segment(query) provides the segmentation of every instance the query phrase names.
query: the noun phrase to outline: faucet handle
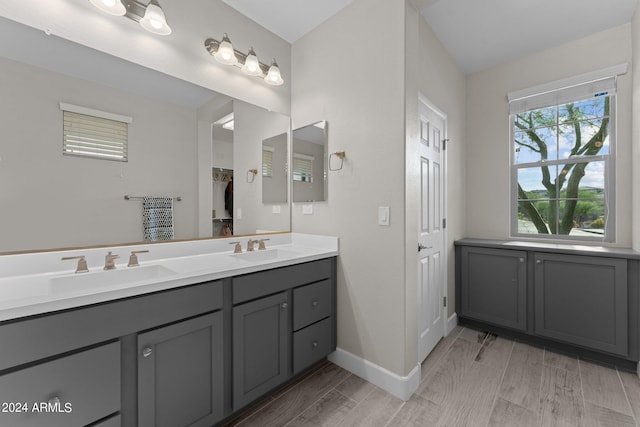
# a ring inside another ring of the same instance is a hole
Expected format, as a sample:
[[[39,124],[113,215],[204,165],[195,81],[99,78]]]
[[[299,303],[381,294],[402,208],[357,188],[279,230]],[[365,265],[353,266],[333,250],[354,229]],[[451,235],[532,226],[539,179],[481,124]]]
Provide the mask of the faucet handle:
[[[258,250],[266,250],[265,241],[271,240],[268,238],[264,238],[266,239],[262,239],[258,240]]]
[[[229,244],[231,244],[235,245],[234,252],[235,253],[241,253],[242,251],[241,245],[239,241],[237,242],[229,242]]]
[[[78,261],[75,273],[80,273],[89,272],[89,271],[86,260],[85,261],[85,256],[75,256],[71,257],[63,257],[60,259],[64,261],[67,260],[78,260]]]
[[[127,267],[132,267],[139,266],[138,257],[137,259],[137,254],[142,253],[147,253],[150,251],[148,250],[140,250],[138,251],[132,251],[128,262]]]

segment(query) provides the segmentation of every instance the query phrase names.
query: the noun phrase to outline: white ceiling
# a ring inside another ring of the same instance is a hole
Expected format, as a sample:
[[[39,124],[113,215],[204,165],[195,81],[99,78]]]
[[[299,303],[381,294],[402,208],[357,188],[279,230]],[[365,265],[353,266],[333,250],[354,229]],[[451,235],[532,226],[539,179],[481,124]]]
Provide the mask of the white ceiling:
[[[457,0],[434,0],[422,10],[422,15],[465,74],[482,70],[539,51],[630,22],[639,0]]]
[[[630,22],[639,0],[412,0],[432,29],[463,72],[469,74],[601,31]],[[349,4],[351,0],[229,0],[222,1],[291,43],[305,34]]]
[[[221,0],[225,3],[290,43],[294,42],[330,17],[334,15],[348,5],[353,0],[225,0]]]

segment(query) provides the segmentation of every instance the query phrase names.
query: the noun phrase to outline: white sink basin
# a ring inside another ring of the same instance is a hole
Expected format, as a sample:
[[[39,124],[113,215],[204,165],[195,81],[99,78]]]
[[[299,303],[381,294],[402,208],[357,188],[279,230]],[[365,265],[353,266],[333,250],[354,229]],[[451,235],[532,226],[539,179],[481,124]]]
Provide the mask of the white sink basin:
[[[283,259],[288,259],[293,257],[298,254],[294,252],[280,249],[273,248],[275,249],[258,250],[247,252],[230,254],[231,257],[245,261],[250,262],[256,262],[272,260]]]
[[[69,292],[120,285],[141,281],[168,277],[177,274],[176,272],[160,265],[145,265],[147,266],[129,267],[113,270],[102,270],[85,273],[78,273],[50,278],[49,282],[52,293],[61,292]]]

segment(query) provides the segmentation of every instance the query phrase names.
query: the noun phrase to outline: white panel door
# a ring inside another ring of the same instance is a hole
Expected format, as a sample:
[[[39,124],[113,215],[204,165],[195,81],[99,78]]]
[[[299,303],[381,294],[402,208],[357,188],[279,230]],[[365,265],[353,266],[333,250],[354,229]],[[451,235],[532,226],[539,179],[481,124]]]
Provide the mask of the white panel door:
[[[419,203],[420,207],[418,245],[417,249],[419,270],[418,278],[419,326],[419,361],[422,362],[444,335],[445,318],[444,301],[445,278],[444,269],[444,190],[445,177],[444,152],[446,119],[420,99],[419,111],[420,121],[420,140],[418,153],[420,164],[420,184]]]

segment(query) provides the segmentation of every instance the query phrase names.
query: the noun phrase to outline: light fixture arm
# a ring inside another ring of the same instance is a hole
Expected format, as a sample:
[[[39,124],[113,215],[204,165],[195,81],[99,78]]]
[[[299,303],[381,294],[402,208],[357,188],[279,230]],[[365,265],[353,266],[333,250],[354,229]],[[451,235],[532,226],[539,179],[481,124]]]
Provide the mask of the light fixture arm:
[[[221,42],[212,38],[207,38],[204,43],[205,48],[209,53],[212,56],[217,52]],[[234,52],[238,61],[235,65],[236,67],[240,68],[244,65],[247,57],[250,54],[241,52],[234,48]],[[268,72],[270,66],[258,61],[258,63],[262,72],[261,78],[264,78]]]

